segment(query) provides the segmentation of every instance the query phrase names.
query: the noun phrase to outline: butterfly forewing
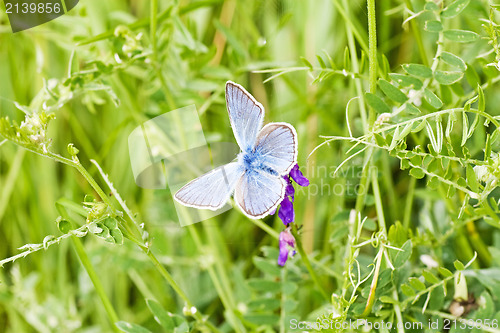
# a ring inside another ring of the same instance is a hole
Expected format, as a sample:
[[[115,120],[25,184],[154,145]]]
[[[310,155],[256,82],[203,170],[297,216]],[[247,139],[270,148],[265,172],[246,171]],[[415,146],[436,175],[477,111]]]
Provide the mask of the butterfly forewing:
[[[286,184],[283,178],[274,176],[264,171],[257,170],[252,172],[246,172],[240,179],[236,185],[234,198],[237,204],[246,215],[251,218],[261,218],[267,215],[278,206],[284,197]]]
[[[175,199],[182,204],[189,207],[217,210],[223,206],[229,198],[238,181],[245,172],[238,163],[234,162],[217,168],[201,176],[190,182],[175,193]]]
[[[297,137],[294,127],[286,123],[269,123],[261,130],[258,136],[255,150],[261,153],[263,163],[270,168],[274,170],[281,175],[287,174],[296,163],[297,161]]]
[[[264,116],[264,110],[261,104],[256,101],[244,88],[237,84],[230,81],[226,82],[226,100],[230,121],[236,140],[242,151],[246,151],[254,147],[259,130],[261,129]]]

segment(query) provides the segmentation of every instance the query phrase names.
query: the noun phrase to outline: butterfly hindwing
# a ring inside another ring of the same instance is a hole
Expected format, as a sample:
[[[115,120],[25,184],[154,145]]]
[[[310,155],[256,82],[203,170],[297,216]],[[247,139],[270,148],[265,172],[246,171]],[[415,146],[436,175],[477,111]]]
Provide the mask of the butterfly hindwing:
[[[297,135],[293,126],[287,123],[270,123],[263,127],[258,136],[257,139],[255,150],[261,153],[264,164],[281,175],[287,174],[296,163],[297,161]]]
[[[284,197],[286,184],[284,179],[261,170],[254,170],[250,172],[245,172],[236,185],[234,197],[235,201],[245,215],[254,219],[264,217],[277,207]]]
[[[193,180],[177,191],[174,197],[177,201],[186,206],[190,207],[216,210],[222,207],[229,198],[238,181],[242,176],[244,172],[239,163],[233,162],[217,168]]]
[[[264,107],[258,102],[242,87],[234,82],[228,81],[226,84],[226,100],[230,121],[236,140],[242,151],[246,151],[254,147],[258,133],[261,128],[264,117]]]

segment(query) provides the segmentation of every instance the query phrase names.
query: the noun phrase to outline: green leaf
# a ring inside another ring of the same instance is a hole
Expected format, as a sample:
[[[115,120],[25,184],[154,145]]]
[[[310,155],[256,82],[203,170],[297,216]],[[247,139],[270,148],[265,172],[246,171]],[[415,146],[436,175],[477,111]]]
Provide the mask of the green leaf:
[[[298,304],[300,304],[296,301],[291,299],[286,299],[284,303],[283,304],[283,309],[287,312],[289,312],[295,310]],[[278,307],[279,309],[279,306]]]
[[[389,107],[381,98],[374,94],[370,93],[366,93],[365,96],[368,105],[374,109],[377,113],[390,113],[391,111]]]
[[[388,74],[390,71],[390,65],[388,60],[385,54],[381,54],[380,68],[382,72],[381,75],[384,79],[386,79],[388,78]],[[362,55],[365,55],[365,53],[366,52],[362,51]]]
[[[281,283],[274,281],[262,279],[252,279],[248,281],[249,286],[254,289],[258,291],[271,292],[278,292],[281,288]]]
[[[485,111],[485,100],[484,93],[480,85],[478,83],[478,111],[483,112]]]
[[[57,222],[57,226],[60,231],[64,234],[65,234],[69,233],[72,229],[72,227],[71,222],[68,221],[60,217],[59,217],[56,222]]]
[[[440,282],[440,281],[434,274],[427,270],[424,270],[422,274],[425,280],[430,283],[432,284],[436,284]]]
[[[440,9],[440,7],[433,1],[427,1],[425,4],[424,9],[428,11],[436,11]]]
[[[273,311],[279,308],[281,304],[280,300],[275,298],[263,298],[259,299],[253,300],[248,303],[248,307],[252,310],[257,311],[267,310],[268,311]]]
[[[384,296],[380,296],[379,299],[382,303],[394,304],[398,304],[399,302],[392,298],[388,296],[382,295]]]
[[[154,318],[164,329],[168,331],[172,331],[175,327],[175,324],[172,318],[164,308],[156,301],[151,299],[147,299],[146,302],[151,312],[154,316]]]
[[[466,8],[470,1],[471,0],[456,0],[445,8],[441,13],[441,17],[446,18],[451,18],[456,16]]]
[[[440,84],[445,85],[450,85],[458,81],[462,78],[464,74],[462,72],[444,71],[439,71],[439,70],[435,72],[435,78]]]
[[[409,277],[409,282],[412,287],[417,290],[420,291],[424,290],[426,288],[424,283],[419,280],[419,279],[415,277],[411,277],[410,279]]]
[[[425,175],[424,171],[419,168],[412,168],[410,171],[410,175],[418,179],[421,179],[425,177]]]
[[[115,218],[111,217],[106,217],[101,221],[107,228],[111,230],[112,229],[116,229],[117,227],[117,220]]]
[[[408,74],[419,77],[426,78],[431,78],[432,76],[432,71],[429,67],[419,64],[404,64],[402,67]]]
[[[266,314],[252,314],[244,316],[245,319],[250,322],[257,325],[274,325],[278,322],[280,318],[278,315]]]
[[[429,32],[439,32],[443,30],[443,26],[442,23],[436,20],[429,20],[425,22],[424,29]]]
[[[388,239],[391,245],[398,247],[402,247],[402,246],[407,240],[408,239],[407,235],[407,231],[398,220],[396,223],[392,225],[389,229],[388,234]]]
[[[425,128],[427,124],[427,120],[425,119],[423,120],[419,123],[419,124],[415,126],[416,127],[412,129],[412,133],[417,133],[424,129]],[[416,124],[416,122],[413,123]]]
[[[439,267],[438,270],[441,275],[446,278],[446,277],[450,277],[454,274],[452,272],[447,269],[443,267]]]
[[[397,251],[393,264],[395,268],[398,268],[402,266],[408,261],[411,256],[412,252],[412,244],[411,240],[407,240],[403,245],[401,248],[402,251]]]
[[[412,288],[406,284],[402,284],[401,286],[401,290],[405,296],[411,297],[415,295],[416,294],[413,288]]]
[[[316,55],[316,57],[320,66],[322,69],[326,69],[327,68],[325,63],[322,58],[318,55]]]
[[[466,71],[467,67],[466,63],[459,57],[451,53],[447,52],[442,52],[439,58],[443,61],[451,66],[452,66],[463,72],[464,71]]]
[[[304,57],[300,57],[301,62],[306,66],[312,71],[313,69],[313,65]]]
[[[128,333],[152,333],[149,330],[139,325],[123,321],[115,322],[115,326],[122,331]]]
[[[115,244],[123,245],[123,235],[120,229],[116,228],[117,229],[110,229],[110,235],[113,239]]]
[[[344,68],[346,71],[350,71],[351,65],[350,56],[350,52],[348,47],[346,46],[344,53]]]
[[[470,31],[454,29],[449,29],[451,30],[445,30],[443,33],[445,38],[451,41],[462,43],[468,43],[476,41],[479,37],[477,33]]]
[[[297,284],[293,282],[287,281],[288,282],[284,282],[282,286],[282,292],[287,295],[291,295],[291,294],[295,293],[298,288]]]
[[[488,133],[486,138],[486,142],[485,146],[484,155],[485,159],[489,160],[491,155],[492,148],[491,143],[491,137],[489,133]]]
[[[449,86],[440,84],[439,86],[440,88],[440,97],[444,104],[451,104],[453,100],[453,98],[451,90]]]
[[[466,171],[466,173],[467,183],[472,190],[473,191],[477,193],[478,191],[479,193],[479,183],[477,179],[476,174],[473,169],[473,167],[469,164],[467,164]]]
[[[475,87],[481,84],[480,78],[477,72],[473,66],[469,65],[468,65],[465,73],[467,81],[471,87]]]
[[[410,115],[416,115],[421,114],[421,111],[415,106],[411,103],[406,103],[405,106],[405,112],[406,112]]]
[[[385,95],[392,100],[401,104],[405,102],[409,98],[402,92],[397,88],[387,81],[383,79],[380,79],[378,83],[380,88]]]
[[[412,76],[394,73],[389,74],[389,76],[392,80],[396,82],[401,87],[411,87],[416,90],[418,90],[422,88],[423,84],[418,78]]]
[[[461,262],[458,260],[457,259],[454,263],[455,270],[456,269],[460,271],[464,270],[465,268],[465,267],[462,262]]]
[[[437,109],[441,108],[443,104],[443,103],[433,92],[426,88],[424,91],[424,97],[429,104],[433,107]]]
[[[280,276],[280,269],[276,264],[276,263],[270,261],[259,257],[255,257],[254,256],[253,261],[256,267],[262,271],[262,272],[270,274],[272,276]]]

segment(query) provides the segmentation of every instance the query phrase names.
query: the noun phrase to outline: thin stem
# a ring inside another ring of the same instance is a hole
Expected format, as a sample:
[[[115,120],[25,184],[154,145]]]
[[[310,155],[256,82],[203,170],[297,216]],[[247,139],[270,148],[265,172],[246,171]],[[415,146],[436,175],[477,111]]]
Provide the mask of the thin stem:
[[[357,55],[356,46],[353,34],[353,30],[350,25],[346,25],[346,30],[347,38],[351,57],[353,72],[359,73],[359,67]],[[367,129],[367,118],[363,92],[361,79],[359,77],[354,79],[355,88],[357,93],[360,98],[358,98],[358,104],[360,112],[361,119],[365,132]],[[349,8],[347,0],[343,0],[343,4],[345,8],[346,15],[349,15]],[[350,122],[346,116],[346,123]]]
[[[371,312],[375,300],[375,296],[378,279],[381,264],[383,256],[383,251],[384,253],[386,247],[382,246],[377,254],[377,260],[375,266],[375,270],[373,276],[372,282],[370,287],[370,291],[367,302],[366,306],[362,315],[364,317],[368,316]]]
[[[119,321],[118,317],[108,297],[107,296],[103,286],[92,265],[89,259],[79,238],[75,236],[71,237],[71,238],[76,252],[82,264],[90,278],[93,284],[96,291],[99,296],[109,318],[112,327],[114,332],[121,332],[114,324]]]
[[[178,295],[184,300],[186,307],[190,308],[194,306],[193,305],[187,296],[183,291],[177,284],[173,278],[167,270],[163,266],[156,257],[149,249],[145,247],[140,248],[144,251],[151,260],[156,268]],[[193,315],[197,322],[205,325],[209,327],[214,332],[219,332],[219,330],[212,324],[208,321],[205,320],[198,309]]]
[[[377,46],[376,23],[375,0],[367,0],[368,19],[369,45],[369,89],[371,93],[375,93],[377,84]]]
[[[413,205],[413,202],[415,191],[417,179],[415,177],[411,177],[408,188],[406,199],[404,216],[403,221],[403,226],[408,229],[410,221],[412,212]]]
[[[378,181],[377,175],[374,171],[371,174],[371,179],[375,201],[376,210],[379,224],[380,231],[385,235],[386,235],[387,228],[386,230],[386,224],[385,220],[383,207]]]
[[[423,65],[428,66],[429,66],[429,61],[428,61],[426,52],[425,47],[423,43],[420,31],[420,29],[417,24],[415,19],[410,20],[410,26],[417,44],[422,62]],[[405,2],[408,9],[413,12],[413,8],[412,5],[411,0],[406,0]]]
[[[153,55],[156,59],[157,45],[156,41],[157,21],[158,1],[159,0],[153,0],[151,1],[150,12],[150,37],[153,51]]]
[[[64,234],[58,237],[46,242],[38,244],[27,244],[20,248],[19,250],[28,248],[27,250],[20,253],[11,257],[6,258],[0,261],[0,268],[4,266],[6,263],[13,262],[18,259],[23,258],[33,253],[43,249],[46,249],[52,245],[58,243],[62,240],[68,238],[74,234],[79,235],[87,232],[87,226],[85,225],[77,229],[73,230],[66,234]]]
[[[236,332],[246,332],[246,331],[243,325],[238,319],[236,315],[233,310],[235,308],[231,306],[231,303],[227,296],[223,286],[220,281],[213,267],[213,263],[210,262],[205,265],[208,273],[225,309],[227,310],[228,320],[233,327]],[[196,245],[196,249],[203,249],[204,247],[200,237],[195,227],[190,223],[187,227]],[[208,259],[211,260],[212,258]]]

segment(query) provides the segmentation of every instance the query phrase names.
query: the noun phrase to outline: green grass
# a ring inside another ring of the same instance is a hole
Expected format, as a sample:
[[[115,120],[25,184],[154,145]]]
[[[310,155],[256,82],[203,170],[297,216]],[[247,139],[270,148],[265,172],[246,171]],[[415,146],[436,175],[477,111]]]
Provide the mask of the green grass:
[[[0,332],[267,332],[297,332],[292,323],[330,323],[324,332],[357,332],[334,324],[356,319],[393,324],[393,329],[371,329],[380,332],[441,332],[454,322],[451,332],[477,331],[500,332],[500,232],[499,201],[500,155],[499,69],[500,45],[498,41],[500,14],[489,1],[392,1],[388,0],[248,1],[82,1],[70,13],[39,27],[12,35],[5,12],[0,12],[0,265]],[[224,86],[228,79],[243,85],[266,109],[266,122],[281,121],[294,125],[299,136],[299,165],[312,184],[307,188],[296,188],[294,232],[298,254],[282,268],[277,265],[278,235],[285,228],[276,214],[257,221],[246,218],[237,208],[205,221],[181,228],[169,190],[142,189],[135,184],[130,163],[127,137],[136,127],[165,112],[195,104],[208,142],[235,142],[225,107]],[[111,229],[107,242],[92,226]],[[454,309],[458,303],[468,301],[463,313]],[[423,322],[423,329],[403,326]],[[24,121],[35,125],[34,130],[20,124]],[[466,319],[476,320],[464,329]]]

